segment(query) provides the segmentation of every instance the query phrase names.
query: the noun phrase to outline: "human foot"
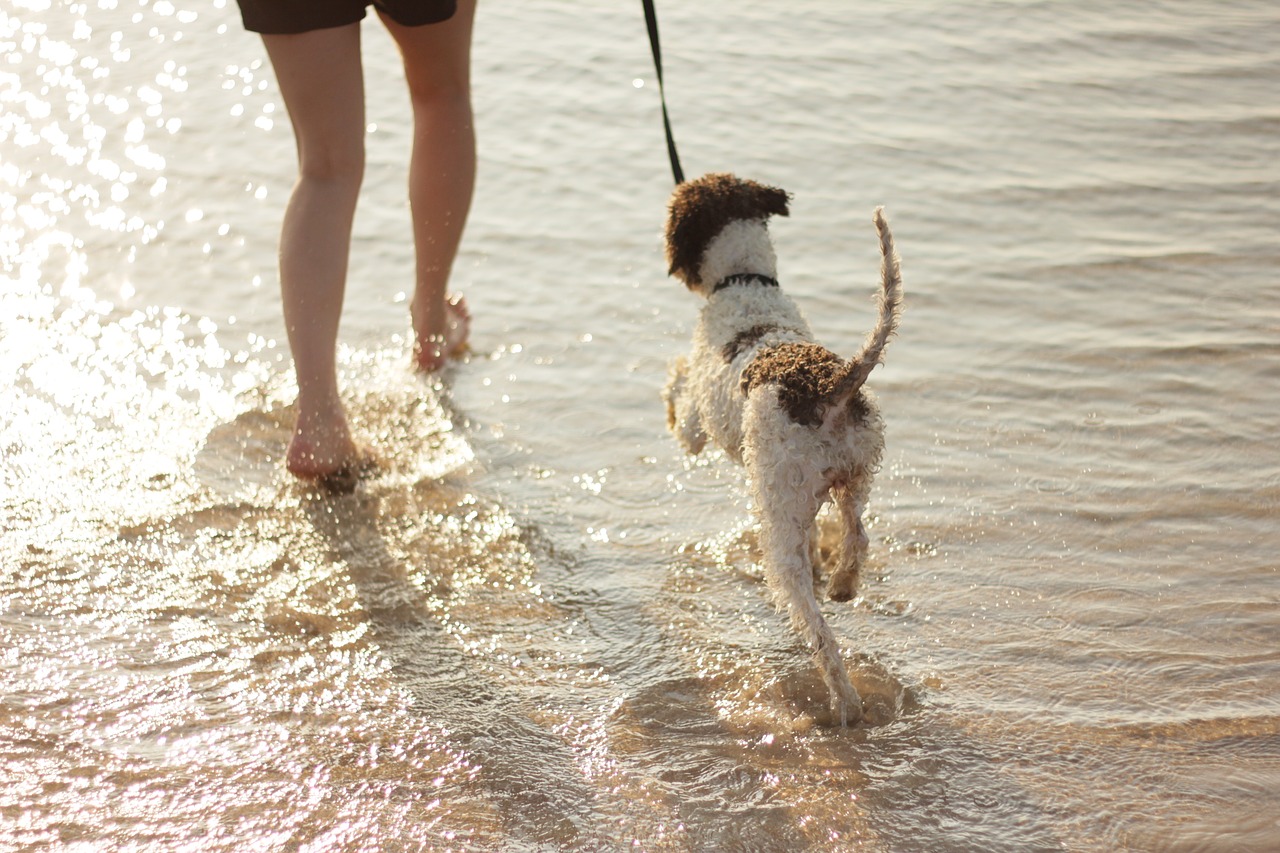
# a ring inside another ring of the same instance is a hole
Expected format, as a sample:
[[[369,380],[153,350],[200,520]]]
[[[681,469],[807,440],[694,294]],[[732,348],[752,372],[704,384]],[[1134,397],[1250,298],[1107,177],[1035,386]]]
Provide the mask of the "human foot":
[[[316,478],[312,481],[317,488],[329,494],[336,495],[350,494],[360,482],[380,475],[384,470],[384,464],[373,451],[366,447],[359,447],[355,456],[337,468]]]
[[[431,331],[427,320],[420,321],[415,317],[415,335],[414,358],[417,368],[424,372],[431,372],[441,367],[452,357],[462,354],[466,350],[469,333],[471,316],[465,300],[461,295],[452,295],[443,302],[444,310],[443,328],[437,331]]]
[[[344,421],[336,427],[306,430],[299,424],[295,431],[287,452],[286,467],[298,479],[331,494],[346,494],[351,492],[360,481],[373,476],[381,470],[381,465],[375,454],[367,448],[358,445],[352,440]]]

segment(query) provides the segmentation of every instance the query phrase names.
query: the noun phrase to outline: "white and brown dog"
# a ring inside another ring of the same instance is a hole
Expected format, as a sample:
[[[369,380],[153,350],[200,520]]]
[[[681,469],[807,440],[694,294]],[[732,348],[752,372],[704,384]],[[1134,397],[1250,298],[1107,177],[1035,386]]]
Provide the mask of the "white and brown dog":
[[[838,645],[819,608],[814,591],[811,539],[820,507],[833,498],[843,522],[842,548],[826,592],[836,602],[852,599],[869,540],[861,519],[884,447],[884,425],[876,403],[864,384],[896,329],[901,303],[901,277],[892,236],[880,208],[873,214],[882,256],[878,322],[855,357],[848,361],[812,341],[810,328],[793,301],[778,287],[775,251],[766,224],[771,215],[788,215],[788,192],[725,174],[710,174],[678,186],[671,199],[665,237],[669,272],[705,299],[694,335],[691,354],[674,359],[664,393],[669,426],[689,453],[698,454],[709,439],[747,469],[761,523],[761,546],[765,572],[779,602],[813,652],[830,694],[835,719],[847,724],[861,719],[862,703],[845,670]]]

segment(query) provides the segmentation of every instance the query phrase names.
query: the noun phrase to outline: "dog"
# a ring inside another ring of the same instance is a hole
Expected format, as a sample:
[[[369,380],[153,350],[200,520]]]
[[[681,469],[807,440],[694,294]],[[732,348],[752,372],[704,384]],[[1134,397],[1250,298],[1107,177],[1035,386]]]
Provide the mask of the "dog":
[[[765,573],[777,601],[812,651],[830,696],[834,718],[848,726],[862,718],[862,702],[845,669],[837,642],[814,596],[816,518],[823,505],[834,500],[843,526],[840,554],[826,590],[832,601],[851,600],[869,541],[862,518],[884,447],[884,425],[877,403],[864,385],[897,329],[902,299],[900,263],[882,207],[872,217],[879,236],[881,261],[878,320],[856,356],[847,360],[814,342],[808,323],[778,284],[776,255],[768,229],[769,217],[789,215],[789,192],[719,172],[678,185],[670,200],[665,235],[668,272],[705,300],[694,332],[691,353],[673,360],[663,394],[669,427],[689,454],[699,454],[709,440],[746,469],[752,487],[761,528],[760,542]]]

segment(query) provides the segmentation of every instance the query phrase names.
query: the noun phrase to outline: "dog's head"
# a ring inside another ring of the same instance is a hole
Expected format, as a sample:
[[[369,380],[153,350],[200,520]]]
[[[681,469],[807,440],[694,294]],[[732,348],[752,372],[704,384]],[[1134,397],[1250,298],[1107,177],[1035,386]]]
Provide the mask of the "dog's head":
[[[731,223],[745,221],[763,224],[773,215],[788,216],[790,196],[786,191],[724,173],[711,173],[678,186],[671,197],[666,230],[666,251],[670,274],[680,279],[691,289],[697,289],[702,283],[702,266],[707,249],[715,238]]]

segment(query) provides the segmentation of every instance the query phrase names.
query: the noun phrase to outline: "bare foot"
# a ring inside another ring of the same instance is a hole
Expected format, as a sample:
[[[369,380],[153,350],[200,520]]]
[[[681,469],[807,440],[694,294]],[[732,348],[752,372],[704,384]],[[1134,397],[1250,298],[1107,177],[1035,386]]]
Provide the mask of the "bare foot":
[[[451,358],[465,353],[469,334],[471,315],[464,298],[460,295],[452,295],[444,301],[445,317],[443,332],[436,334],[426,333],[425,327],[415,335],[414,358],[417,368],[424,372],[431,372],[441,367]]]
[[[311,481],[322,491],[335,495],[350,494],[360,482],[373,478],[383,473],[385,464],[370,448],[358,447],[356,456],[336,469],[315,478]]]
[[[323,426],[304,424],[300,418],[287,452],[286,466],[295,477],[331,493],[344,494],[351,492],[359,481],[377,473],[381,467],[375,455],[369,450],[356,444],[352,439],[344,418],[339,418]]]

